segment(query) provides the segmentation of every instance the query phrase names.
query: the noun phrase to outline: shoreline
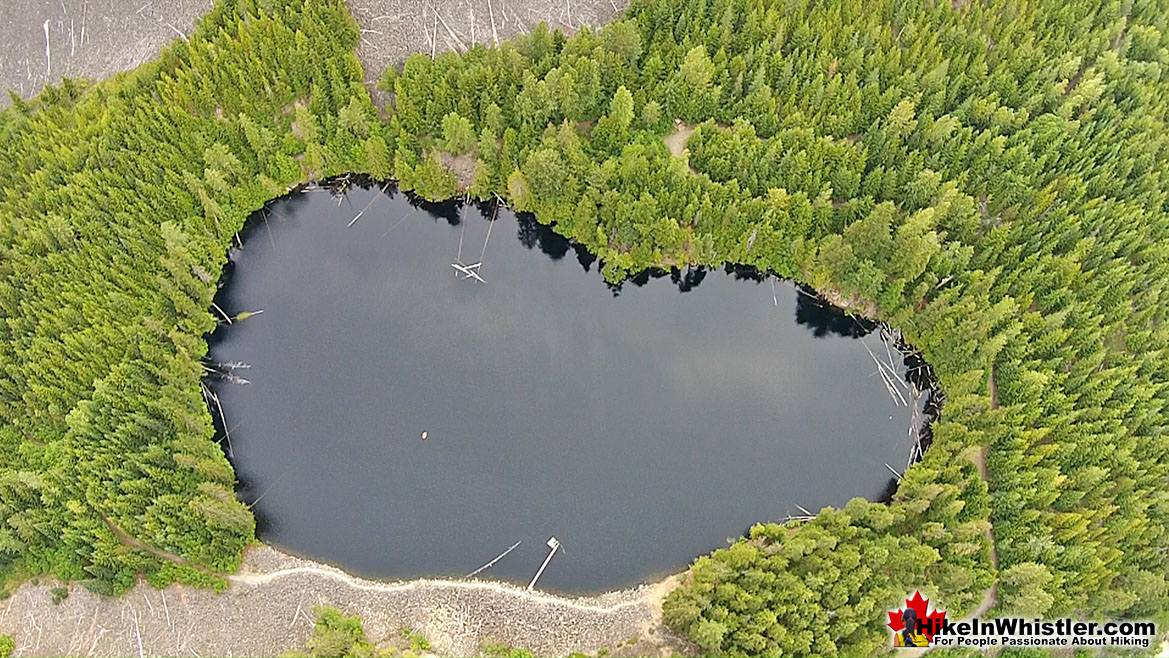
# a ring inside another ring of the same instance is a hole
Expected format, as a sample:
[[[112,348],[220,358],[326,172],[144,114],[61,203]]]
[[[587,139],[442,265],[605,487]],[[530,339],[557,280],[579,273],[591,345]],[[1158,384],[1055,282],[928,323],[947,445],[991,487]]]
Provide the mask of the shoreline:
[[[677,583],[677,576],[632,588],[588,596],[562,596],[491,580],[424,579],[386,582],[356,577],[330,565],[286,554],[266,544],[247,550],[240,571],[226,577],[230,585],[222,594],[173,584],[159,591],[142,581],[121,597],[103,597],[75,584],[68,586],[69,596],[58,605],[50,600],[54,581],[25,582],[0,607],[0,631],[16,638],[15,656],[46,655],[124,656],[128,655],[269,656],[301,650],[312,631],[312,608],[325,603],[361,617],[368,637],[376,643],[397,637],[407,628],[426,635],[436,655],[479,655],[484,642],[498,642],[540,655],[595,654],[605,648],[614,656],[614,649],[636,637],[629,649],[635,655],[685,655],[692,652],[687,642],[661,626],[661,602]]]
[[[376,574],[347,569],[324,558],[305,555],[290,547],[265,540],[258,528],[256,543],[244,550],[243,557],[245,566],[252,552],[268,549],[290,561],[294,560],[306,567],[315,567],[331,573],[335,572],[354,582],[375,584],[378,588],[403,585],[422,582],[463,584],[468,583],[488,583],[527,592],[525,582],[492,577],[489,569],[474,577],[452,573],[446,574],[438,573],[413,577],[380,576]],[[601,587],[576,591],[571,590],[535,588],[533,592],[550,598],[574,601],[597,599],[621,592],[637,592],[649,587],[656,586],[669,579],[681,576],[687,571],[695,559],[725,546],[720,544],[711,548],[708,552],[696,555],[687,563],[675,569],[659,569],[635,583],[608,589]],[[240,571],[230,575],[219,576],[231,584],[234,578],[244,575],[242,566]]]

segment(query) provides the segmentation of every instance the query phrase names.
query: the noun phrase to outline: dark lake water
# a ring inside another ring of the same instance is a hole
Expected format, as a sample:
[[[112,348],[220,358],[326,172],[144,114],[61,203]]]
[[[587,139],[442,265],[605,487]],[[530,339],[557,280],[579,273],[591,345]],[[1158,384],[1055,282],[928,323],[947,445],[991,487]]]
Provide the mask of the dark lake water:
[[[404,196],[353,188],[340,203],[323,189],[276,201],[247,231],[216,302],[229,315],[262,309],[263,313],[215,331],[210,361],[247,363],[233,372],[251,383],[210,382],[223,404],[243,499],[256,504],[261,538],[291,552],[335,564],[358,574],[388,578],[467,575],[518,541],[522,545],[481,575],[527,584],[549,551],[545,543],[553,535],[563,544],[539,581],[542,590],[593,591],[633,585],[677,570],[760,522],[889,492],[888,464],[903,470],[910,448],[911,408],[895,404],[864,344],[885,360],[886,344],[852,320],[784,281],[725,271],[644,277],[615,290],[605,284],[595,261],[532,220],[501,209],[487,241],[493,207],[414,209]],[[461,235],[463,264],[481,260],[484,285],[455,274]],[[346,226],[370,202],[359,222]]]

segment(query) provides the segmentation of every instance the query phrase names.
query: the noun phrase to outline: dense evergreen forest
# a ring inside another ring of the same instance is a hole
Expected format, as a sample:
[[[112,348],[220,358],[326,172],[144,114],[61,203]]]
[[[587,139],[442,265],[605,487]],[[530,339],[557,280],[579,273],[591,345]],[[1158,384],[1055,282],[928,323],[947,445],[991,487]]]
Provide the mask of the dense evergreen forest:
[[[353,171],[388,179],[428,199],[499,196],[599,255],[611,282],[648,268],[747,264],[804,282],[854,311],[899,326],[935,368],[948,397],[931,449],[908,471],[889,505],[856,500],[806,522],[762,523],[737,543],[698,559],[665,603],[665,620],[712,653],[862,655],[886,651],[885,611],[918,587],[955,616],[974,609],[993,585],[999,609],[1028,615],[1149,618],[1169,623],[1169,434],[1169,308],[1162,296],[1169,281],[1169,3],[1164,0],[841,0],[636,0],[619,22],[569,37],[546,29],[497,47],[413,58],[381,76],[387,107],[374,107],[353,51],[359,32],[340,0],[220,0],[188,42],[176,42],[156,62],[95,86],[71,81],[0,113],[0,568],[10,583],[46,572],[116,594],[143,572],[157,585],[177,580],[210,584],[237,567],[255,523],[233,491],[234,474],[217,444],[201,386],[206,335],[217,325],[209,307],[226,251],[249,213],[301,182]],[[697,127],[682,158],[672,157],[663,140],[677,120]],[[457,178],[458,161],[473,164],[474,178]]]

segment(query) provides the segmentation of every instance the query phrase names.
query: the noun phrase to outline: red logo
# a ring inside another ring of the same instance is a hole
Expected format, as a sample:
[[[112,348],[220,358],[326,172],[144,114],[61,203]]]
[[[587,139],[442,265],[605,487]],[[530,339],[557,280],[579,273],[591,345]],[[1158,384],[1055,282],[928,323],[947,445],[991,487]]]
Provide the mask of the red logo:
[[[918,590],[911,599],[906,599],[906,608],[888,612],[889,619],[887,626],[895,633],[900,633],[905,627],[905,619],[916,620],[917,629],[910,629],[910,632],[924,635],[926,640],[932,642],[935,633],[941,629],[947,612],[937,610],[929,611],[929,600],[922,597]]]

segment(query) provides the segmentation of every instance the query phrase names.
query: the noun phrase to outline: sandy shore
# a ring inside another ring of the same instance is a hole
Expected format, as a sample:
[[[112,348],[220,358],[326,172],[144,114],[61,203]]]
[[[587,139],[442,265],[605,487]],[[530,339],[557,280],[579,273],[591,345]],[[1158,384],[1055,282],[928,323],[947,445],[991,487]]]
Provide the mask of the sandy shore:
[[[296,558],[266,546],[250,550],[239,573],[230,577],[231,585],[223,594],[174,585],[160,591],[142,583],[121,598],[102,597],[77,586],[70,587],[68,597],[60,604],[51,603],[51,584],[25,584],[0,605],[0,632],[16,637],[16,656],[62,655],[89,656],[274,656],[301,649],[311,633],[311,609],[325,603],[362,617],[368,637],[379,642],[399,635],[405,627],[425,634],[437,655],[478,655],[484,642],[492,641],[529,649],[538,655],[595,654],[605,647],[618,656],[617,647],[636,637],[637,643],[625,650],[635,655],[676,655],[687,652],[683,642],[660,626],[661,601],[673,585],[674,579],[591,597],[559,597],[486,580],[422,580],[388,583],[360,579],[324,564]]]

